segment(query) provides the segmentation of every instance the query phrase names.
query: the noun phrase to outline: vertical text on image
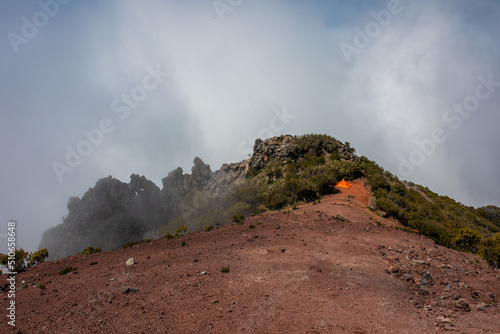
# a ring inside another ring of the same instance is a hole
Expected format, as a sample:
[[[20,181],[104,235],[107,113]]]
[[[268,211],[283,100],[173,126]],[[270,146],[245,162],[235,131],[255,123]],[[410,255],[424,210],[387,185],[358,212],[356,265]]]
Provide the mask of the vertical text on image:
[[[9,301],[7,309],[7,318],[9,319],[8,324],[15,327],[16,309],[16,273],[17,275],[16,268],[16,221],[10,220],[7,225],[8,234],[7,243],[8,256],[7,261],[7,267],[9,271],[6,273],[8,276],[7,280],[8,284],[8,292],[7,296]]]

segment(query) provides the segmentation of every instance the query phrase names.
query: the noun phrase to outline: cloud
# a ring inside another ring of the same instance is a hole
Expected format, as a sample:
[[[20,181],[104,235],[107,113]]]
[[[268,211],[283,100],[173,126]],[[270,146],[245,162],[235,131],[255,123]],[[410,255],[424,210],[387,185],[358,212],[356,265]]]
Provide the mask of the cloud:
[[[495,1],[413,2],[401,0],[401,9],[348,63],[340,47],[342,42],[353,44],[357,27],[363,31],[376,18],[370,13],[388,9],[388,1],[366,2],[281,1],[269,3],[246,1],[226,12],[222,22],[211,1],[173,2],[69,2],[26,44],[21,44],[16,55],[7,37],[0,42],[2,119],[0,126],[2,165],[2,222],[15,217],[19,222],[21,247],[36,249],[42,231],[61,222],[69,196],[80,196],[100,178],[112,175],[127,183],[132,172],[144,175],[161,187],[161,178],[179,165],[189,172],[195,156],[199,156],[215,170],[223,163],[245,159],[255,137],[277,134],[328,133],[343,141],[349,141],[358,151],[397,175],[400,156],[407,158],[418,147],[415,142],[430,138],[435,128],[442,128],[447,137],[408,178],[469,205],[500,204],[500,199],[494,185],[500,183],[497,171],[500,138],[497,131],[500,90],[493,93],[455,130],[442,119],[445,112],[474,92],[481,76],[500,81],[499,48],[497,41],[499,6]],[[111,119],[115,127],[60,183],[50,165],[55,161],[64,163],[67,146],[75,148],[85,137],[82,131],[96,129],[103,118]],[[113,102],[142,84],[148,68],[158,66],[170,75],[122,119],[112,108]],[[10,32],[21,33],[23,16],[31,19],[40,8],[37,3],[0,4],[0,28],[4,37]],[[285,110],[292,115],[286,122],[279,121],[276,113]]]

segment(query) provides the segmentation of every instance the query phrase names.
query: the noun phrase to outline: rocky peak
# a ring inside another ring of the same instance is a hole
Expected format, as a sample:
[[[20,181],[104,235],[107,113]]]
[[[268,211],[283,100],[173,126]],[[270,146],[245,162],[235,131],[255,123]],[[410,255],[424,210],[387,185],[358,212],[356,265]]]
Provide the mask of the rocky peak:
[[[261,169],[273,162],[286,163],[290,160],[294,160],[309,151],[317,155],[327,155],[336,150],[340,159],[353,159],[353,150],[331,137],[325,136],[302,138],[286,135],[263,140],[256,139],[253,154],[250,158],[238,163],[224,164],[219,170],[212,172],[210,165],[206,164],[198,156],[194,159],[190,174],[184,174],[180,167],[173,170],[162,180],[163,188],[159,188],[144,176],[132,174],[128,184],[113,178],[111,176],[98,180],[95,186],[87,191],[82,198],[72,197],[68,202],[69,213],[62,224],[45,231],[39,248],[48,248],[52,259],[80,253],[85,247],[92,246],[107,250],[121,247],[125,242],[153,236],[161,225],[168,225],[171,220],[183,213],[183,201],[190,196],[195,196],[212,199],[225,194],[245,182],[248,171]]]
[[[210,168],[210,165],[204,163],[200,158],[196,157],[193,162],[194,164],[191,170],[191,176],[194,182],[194,186],[197,188],[200,188],[204,186],[210,178],[212,176],[212,172]]]

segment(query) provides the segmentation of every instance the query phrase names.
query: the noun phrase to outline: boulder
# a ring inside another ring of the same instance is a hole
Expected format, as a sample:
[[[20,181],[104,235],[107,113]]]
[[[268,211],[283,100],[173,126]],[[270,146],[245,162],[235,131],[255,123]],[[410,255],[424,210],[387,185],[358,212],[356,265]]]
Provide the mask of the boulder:
[[[470,310],[469,303],[465,298],[461,298],[457,300],[456,300],[454,304],[456,308],[464,310]]]

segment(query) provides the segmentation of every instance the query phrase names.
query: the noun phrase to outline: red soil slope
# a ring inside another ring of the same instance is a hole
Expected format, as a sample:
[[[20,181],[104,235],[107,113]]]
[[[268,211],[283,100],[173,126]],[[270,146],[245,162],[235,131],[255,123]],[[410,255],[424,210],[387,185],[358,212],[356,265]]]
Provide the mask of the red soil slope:
[[[16,311],[16,328],[11,328],[3,315],[1,331],[7,333],[428,333],[451,331],[462,333],[500,333],[499,301],[500,297],[500,272],[491,269],[477,256],[456,252],[436,245],[425,237],[394,229],[397,222],[382,218],[366,209],[368,195],[362,180],[356,180],[352,187],[325,198],[317,205],[307,204],[287,213],[273,212],[245,219],[244,225],[227,226],[208,232],[201,231],[173,239],[139,243],[129,249],[69,257],[61,260],[44,263],[17,276]],[[5,314],[9,296],[5,292],[0,297],[2,310]],[[58,275],[57,271],[67,266],[79,268],[66,275]],[[124,263],[133,256],[137,263],[129,267]],[[44,291],[32,284],[46,284]],[[229,273],[221,272],[222,267],[229,267]],[[0,283],[6,283],[3,274]]]

